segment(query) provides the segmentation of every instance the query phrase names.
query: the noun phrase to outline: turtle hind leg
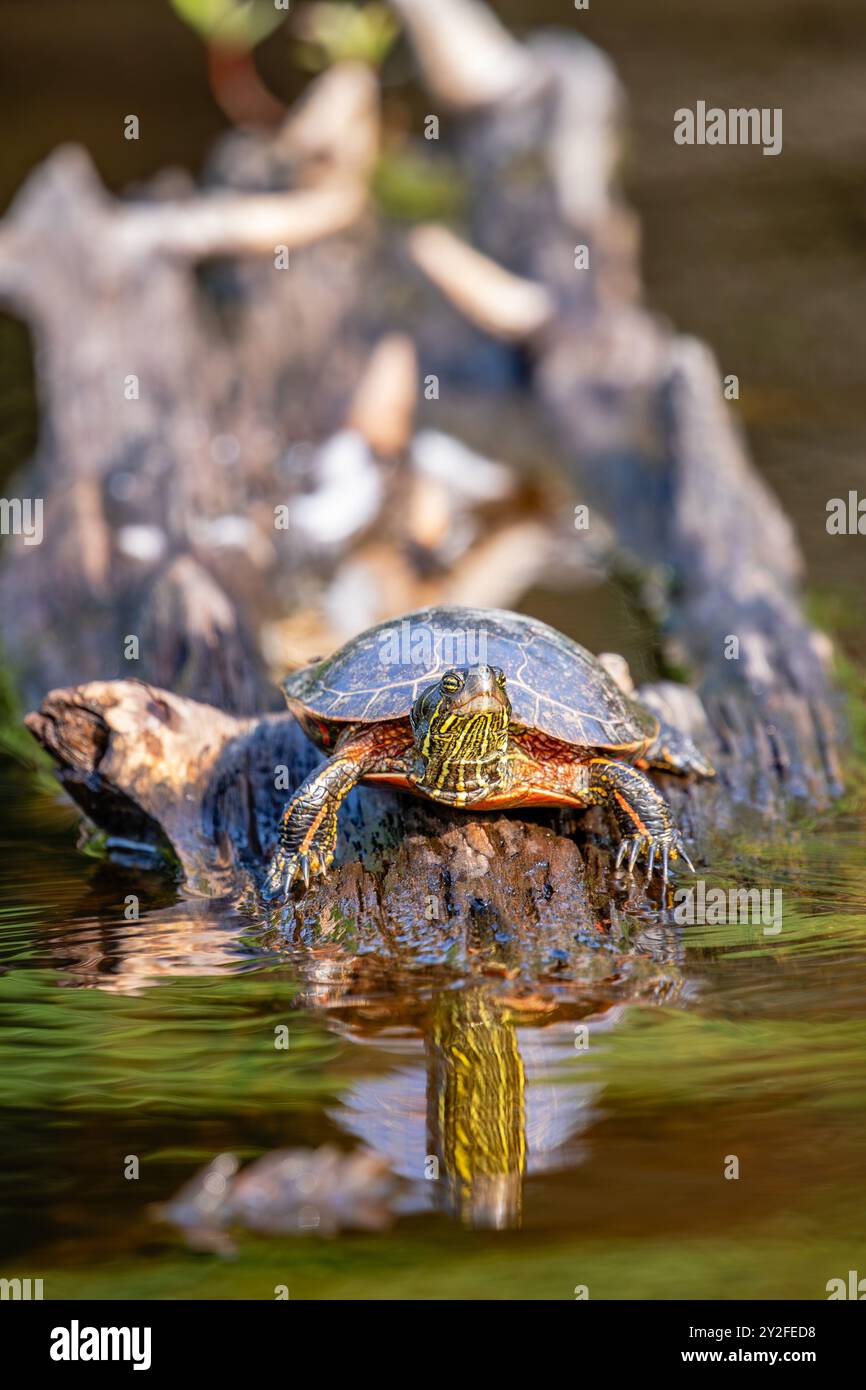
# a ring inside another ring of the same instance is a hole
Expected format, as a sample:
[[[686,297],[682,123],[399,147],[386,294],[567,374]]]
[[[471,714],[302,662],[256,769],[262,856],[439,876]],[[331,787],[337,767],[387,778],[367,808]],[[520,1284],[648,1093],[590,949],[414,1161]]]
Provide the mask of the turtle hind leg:
[[[715,776],[715,768],[687,734],[660,720],[659,734],[637,761],[638,766],[684,775],[693,775],[710,778]]]
[[[583,799],[593,804],[606,805],[612,810],[622,837],[616,857],[616,867],[620,868],[627,855],[627,871],[631,873],[640,855],[646,854],[648,878],[652,876],[656,863],[660,865],[662,883],[667,883],[670,862],[682,859],[694,873],[680,833],[674,822],[668,805],[647,777],[632,765],[617,760],[597,758],[586,764],[587,786]]]

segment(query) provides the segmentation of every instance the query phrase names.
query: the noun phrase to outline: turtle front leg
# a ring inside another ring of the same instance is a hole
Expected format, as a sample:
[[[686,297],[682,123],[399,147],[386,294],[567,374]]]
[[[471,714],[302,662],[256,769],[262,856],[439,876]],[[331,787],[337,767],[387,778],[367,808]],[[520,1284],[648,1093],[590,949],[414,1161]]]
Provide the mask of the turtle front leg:
[[[267,902],[287,898],[295,879],[302,880],[305,889],[309,887],[311,878],[319,875],[326,878],[334,859],[339,809],[345,797],[358,782],[372,772],[396,771],[404,766],[400,742],[380,732],[374,727],[337,746],[334,756],[319,765],[296,792],[284,810],[280,826],[278,847],[271,860],[262,893]]]
[[[325,877],[334,857],[339,807],[343,799],[360,778],[363,770],[350,759],[335,758],[324,763],[303,783],[285,809],[281,821],[278,847],[272,858],[262,894],[268,901],[287,897],[295,878],[303,879],[305,888],[309,886],[311,877],[318,875]]]
[[[593,804],[604,804],[613,811],[622,837],[616,857],[616,868],[620,867],[627,855],[627,870],[631,873],[640,854],[646,853],[648,878],[652,876],[656,861],[660,856],[662,884],[667,882],[670,862],[681,857],[694,873],[694,868],[686,852],[681,834],[674,823],[669,807],[652,783],[644,774],[629,764],[615,760],[593,759],[587,764],[588,784],[585,799]]]

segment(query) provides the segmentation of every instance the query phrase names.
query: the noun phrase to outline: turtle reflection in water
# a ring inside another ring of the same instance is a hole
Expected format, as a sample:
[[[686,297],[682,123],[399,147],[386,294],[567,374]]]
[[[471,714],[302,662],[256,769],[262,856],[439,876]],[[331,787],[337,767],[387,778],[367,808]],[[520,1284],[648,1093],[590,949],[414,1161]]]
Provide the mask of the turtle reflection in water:
[[[152,1216],[181,1228],[192,1248],[226,1254],[236,1251],[235,1232],[244,1229],[260,1233],[331,1236],[346,1230],[385,1230],[396,1216],[429,1209],[441,1211],[471,1229],[510,1229],[522,1225],[525,1179],[556,1162],[576,1161],[575,1138],[594,1116],[595,1085],[557,1082],[556,1072],[572,1042],[570,1025],[521,1029],[509,1006],[484,985],[436,993],[425,1028],[424,1069],[402,1066],[387,1077],[366,1077],[355,1083],[332,1118],[362,1142],[362,1147],[348,1154],[329,1144],[315,1150],[280,1150],[263,1155],[241,1170],[236,1156],[222,1153],[190,1179],[172,1199],[151,1209]]]
[[[401,1212],[440,1211],[470,1229],[511,1229],[523,1225],[525,1180],[549,1168],[575,1163],[583,1157],[582,1133],[595,1117],[596,1083],[588,1081],[575,1082],[565,1069],[574,1057],[574,1024],[563,1019],[539,1026],[536,1016],[516,1010],[489,982],[436,992],[425,1020],[423,1068],[414,1047],[407,1052],[405,1039],[394,1040],[401,1063],[389,1073],[363,1077],[353,1085],[331,1116],[369,1150],[382,1154],[409,1190],[401,1197]],[[594,1026],[607,1027],[602,1011],[592,1014]]]
[[[278,848],[269,867],[264,894],[271,901],[285,898],[294,881],[326,874],[334,859],[339,808],[347,793],[360,781],[391,784],[444,805],[481,810],[536,806],[609,806],[621,835],[616,864],[627,860],[629,874],[644,853],[650,877],[658,859],[666,882],[670,861],[681,858],[692,867],[668,806],[643,769],[712,776],[713,769],[686,734],[661,724],[655,714],[627,695],[589,651],[539,620],[506,611],[441,606],[420,611],[400,621],[399,628],[413,635],[405,661],[392,662],[388,656],[396,624],[386,622],[356,637],[328,659],[293,673],[283,685],[288,705],[310,738],[329,755],[300,787],[284,811]],[[443,657],[471,646],[484,660],[452,665]]]

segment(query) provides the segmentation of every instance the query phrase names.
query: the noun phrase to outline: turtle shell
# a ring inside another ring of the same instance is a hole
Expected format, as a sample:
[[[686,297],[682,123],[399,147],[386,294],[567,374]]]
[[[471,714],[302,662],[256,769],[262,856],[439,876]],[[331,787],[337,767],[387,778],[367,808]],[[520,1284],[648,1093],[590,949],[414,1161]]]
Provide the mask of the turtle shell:
[[[318,725],[378,722],[407,716],[420,691],[451,668],[483,664],[498,666],[505,672],[512,709],[512,722],[574,746],[625,751],[657,736],[657,717],[628,697],[589,651],[548,625],[528,616],[505,611],[452,606],[430,607],[383,623],[360,634],[327,659],[292,673],[283,685],[289,707],[308,723],[310,714]]]

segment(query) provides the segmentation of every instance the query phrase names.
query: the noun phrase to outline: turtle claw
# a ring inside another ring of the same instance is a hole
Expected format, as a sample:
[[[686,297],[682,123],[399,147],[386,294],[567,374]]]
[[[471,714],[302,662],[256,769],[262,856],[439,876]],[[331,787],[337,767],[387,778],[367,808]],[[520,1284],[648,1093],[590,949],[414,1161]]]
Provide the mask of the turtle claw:
[[[320,875],[323,879],[328,879],[328,862],[333,860],[333,852],[314,848],[307,852],[288,852],[280,846],[273,857],[262,890],[262,898],[268,902],[283,901],[288,899],[294,884],[302,880],[305,893],[310,887],[313,877]]]
[[[268,903],[282,901],[288,898],[294,876],[294,866],[292,860],[287,858],[282,850],[278,850],[272,858],[267,875],[261,889],[261,898]]]
[[[693,874],[696,872],[693,864],[681,842],[678,844],[678,853]]]
[[[625,837],[620,841],[615,858],[615,870],[619,871],[622,867],[627,854],[628,859],[624,870],[630,878],[632,874],[637,860],[643,848],[650,851],[654,848],[652,840],[646,834],[637,834]]]
[[[693,864],[685,850],[680,832],[672,828],[654,836],[646,832],[626,837],[620,841],[617,851],[615,865],[616,870],[620,869],[627,854],[626,871],[630,877],[641,854],[646,853],[647,882],[651,881],[658,860],[660,859],[660,877],[663,888],[667,886],[671,864],[681,858],[691,871],[695,872]]]

